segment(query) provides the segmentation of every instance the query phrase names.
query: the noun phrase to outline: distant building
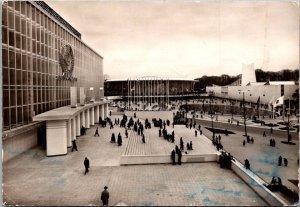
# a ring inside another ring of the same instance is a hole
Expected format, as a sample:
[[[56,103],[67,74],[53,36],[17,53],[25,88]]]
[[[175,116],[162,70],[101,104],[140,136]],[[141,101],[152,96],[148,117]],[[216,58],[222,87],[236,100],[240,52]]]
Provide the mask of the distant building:
[[[243,100],[243,91],[244,93],[245,101],[255,103],[259,100],[261,104],[273,104],[279,98],[283,96],[284,100],[291,99],[293,94],[300,87],[293,81],[276,81],[256,82],[254,67],[252,63],[251,65],[243,65],[242,76],[241,74],[242,80],[239,79],[235,82],[226,86],[214,86],[206,87],[206,91],[211,95],[218,97],[229,99],[238,100]]]

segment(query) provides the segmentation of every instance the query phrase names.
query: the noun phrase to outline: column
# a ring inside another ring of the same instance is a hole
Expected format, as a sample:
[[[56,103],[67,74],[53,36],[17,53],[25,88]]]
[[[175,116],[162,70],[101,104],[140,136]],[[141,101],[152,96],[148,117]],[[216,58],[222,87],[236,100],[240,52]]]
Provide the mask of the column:
[[[93,106],[90,110],[90,124],[93,125],[95,124],[95,113],[94,108]]]
[[[86,119],[85,115],[85,111],[82,111],[81,114],[81,120],[80,118],[81,122],[80,125],[81,123],[80,129],[83,125],[85,128],[86,124],[85,117]]]
[[[81,127],[80,122],[80,116],[82,115],[78,114],[76,117],[76,136],[80,136],[80,131]]]
[[[89,109],[86,109],[85,112],[85,126],[86,128],[90,128],[90,116]]]
[[[52,121],[47,121],[46,124],[46,134],[47,144],[46,155],[49,156],[62,155],[66,155],[67,153],[67,124],[66,120],[56,120]]]
[[[109,113],[108,106],[108,104],[105,104],[105,112],[104,110],[105,117],[108,117]]]
[[[99,105],[95,106],[95,107],[94,111],[95,109],[94,115],[94,119],[95,123],[98,123],[99,121]]]
[[[76,118],[75,116],[72,120],[71,118],[71,127],[72,125],[71,130],[72,130],[71,133],[71,140],[76,140]]]
[[[105,119],[106,117],[104,114],[104,104],[100,106],[102,107],[100,108],[101,110],[101,115],[102,119]]]
[[[68,148],[72,146],[72,133],[71,135],[72,131],[71,127],[72,127],[71,123],[71,119],[70,118],[67,122],[67,146]]]

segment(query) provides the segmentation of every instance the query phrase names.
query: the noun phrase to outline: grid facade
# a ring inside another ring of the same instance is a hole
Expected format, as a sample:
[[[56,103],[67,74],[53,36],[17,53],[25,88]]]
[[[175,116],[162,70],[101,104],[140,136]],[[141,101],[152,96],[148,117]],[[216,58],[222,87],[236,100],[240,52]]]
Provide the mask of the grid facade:
[[[104,88],[103,71],[102,64],[103,58],[84,43],[81,40],[35,2],[17,1],[6,1],[2,3],[2,54],[3,88],[3,130],[7,130],[28,124],[32,121],[32,116],[60,107],[65,106],[70,104],[70,86],[86,87],[87,94],[98,100],[104,95],[100,88]],[[63,80],[59,80],[55,77],[62,75],[62,70],[59,64],[59,52],[64,45],[70,45],[73,51],[74,57],[74,65],[73,76],[77,78],[77,81]],[[89,88],[93,88],[93,93],[89,93]]]

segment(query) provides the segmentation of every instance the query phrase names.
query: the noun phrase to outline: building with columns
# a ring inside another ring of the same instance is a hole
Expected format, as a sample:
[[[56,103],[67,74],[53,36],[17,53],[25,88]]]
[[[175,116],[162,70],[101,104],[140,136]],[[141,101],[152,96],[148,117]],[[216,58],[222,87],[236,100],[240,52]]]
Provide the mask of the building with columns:
[[[103,101],[104,93],[103,64],[103,57],[82,41],[80,33],[44,2],[40,1],[3,1],[2,6],[2,58],[3,94],[2,110],[3,144],[3,160],[6,161],[35,146],[40,145],[47,149],[47,156],[65,154],[71,142],[78,134],[81,125],[88,127],[98,121],[99,116],[106,117],[108,108],[107,103]]]

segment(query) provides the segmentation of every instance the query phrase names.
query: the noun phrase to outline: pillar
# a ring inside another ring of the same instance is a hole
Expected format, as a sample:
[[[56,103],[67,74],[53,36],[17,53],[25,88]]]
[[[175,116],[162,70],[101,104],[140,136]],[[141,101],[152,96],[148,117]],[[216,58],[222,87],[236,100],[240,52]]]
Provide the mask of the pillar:
[[[67,122],[67,146],[68,148],[72,146],[72,133],[71,135],[72,131],[71,127],[72,127],[71,123],[71,119],[70,118]]]
[[[81,130],[80,119],[81,115],[79,113],[76,117],[76,136],[80,136],[80,128]]]
[[[76,118],[75,116],[72,120],[71,118],[71,127],[72,125],[71,130],[71,140],[76,140]]]
[[[46,134],[47,144],[46,155],[49,156],[62,155],[66,155],[67,153],[67,124],[66,120],[56,120],[52,121],[47,121],[46,124]]]
[[[95,115],[94,119],[95,123],[96,123],[100,124],[98,123],[99,121],[99,106],[98,104],[95,108],[95,110],[94,117]]]
[[[90,128],[90,114],[89,109],[86,109],[85,112],[85,121],[86,125],[85,126],[86,128]]]
[[[82,125],[83,126],[85,127],[86,125],[86,123],[85,119],[86,121],[85,117],[86,119],[85,115],[85,111],[82,111],[81,114],[81,120],[80,118],[81,122],[80,129]]]
[[[104,114],[104,104],[100,106],[102,107],[100,108],[101,110],[101,115],[102,119],[105,119],[106,117]]]
[[[108,108],[109,110],[108,104],[105,104],[105,112],[104,110],[105,117],[108,117],[109,116],[109,112]]]
[[[95,113],[94,108],[93,106],[90,110],[90,125],[94,125],[95,123]]]

